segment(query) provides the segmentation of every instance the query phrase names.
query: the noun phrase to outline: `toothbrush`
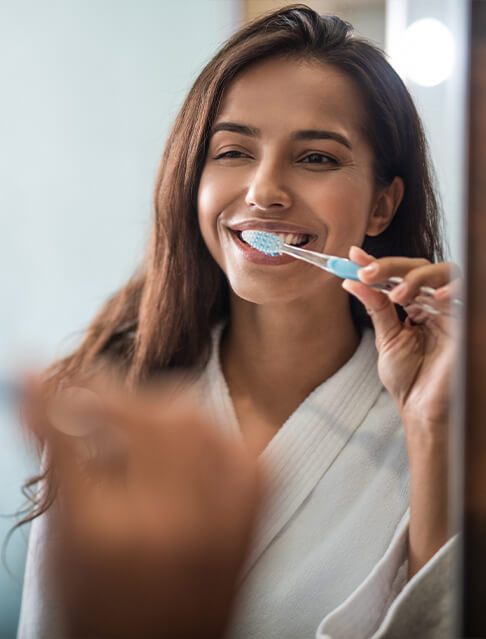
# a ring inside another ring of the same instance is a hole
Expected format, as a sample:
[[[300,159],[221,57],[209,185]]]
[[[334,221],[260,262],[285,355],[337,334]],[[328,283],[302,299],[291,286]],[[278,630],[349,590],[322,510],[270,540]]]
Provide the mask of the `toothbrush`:
[[[316,252],[287,244],[277,235],[269,232],[253,230],[246,230],[241,233],[242,239],[255,249],[267,255],[274,256],[281,254],[286,254],[314,265],[343,279],[349,279],[362,282],[358,276],[358,272],[362,267],[348,259]],[[425,297],[429,302],[414,300],[414,305],[431,314],[436,315],[442,312],[432,305],[437,303],[434,297],[435,289],[423,286],[420,290],[419,295]],[[402,281],[402,277],[392,277],[384,281],[369,286],[388,294]],[[455,298],[450,305],[456,308],[462,306],[462,302]]]

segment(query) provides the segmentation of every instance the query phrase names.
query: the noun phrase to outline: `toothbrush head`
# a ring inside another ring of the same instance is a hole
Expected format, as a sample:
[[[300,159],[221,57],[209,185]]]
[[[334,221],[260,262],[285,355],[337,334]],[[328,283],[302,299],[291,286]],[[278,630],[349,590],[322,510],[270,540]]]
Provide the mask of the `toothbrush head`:
[[[246,230],[241,233],[241,238],[252,247],[264,254],[272,256],[277,256],[281,254],[284,243],[280,237],[273,233],[263,231],[251,230]]]

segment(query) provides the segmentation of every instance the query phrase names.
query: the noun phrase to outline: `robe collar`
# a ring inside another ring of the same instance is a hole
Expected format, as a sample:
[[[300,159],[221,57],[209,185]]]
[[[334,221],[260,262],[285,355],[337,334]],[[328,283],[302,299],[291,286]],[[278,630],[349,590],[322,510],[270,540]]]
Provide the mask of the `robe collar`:
[[[248,572],[272,541],[289,521],[332,465],[353,434],[363,421],[383,388],[377,372],[377,354],[374,342],[374,334],[370,329],[366,329],[354,354],[338,371],[312,391],[280,428],[260,456],[260,461],[266,481],[264,501],[250,552],[243,570],[243,577]],[[213,349],[206,371],[206,399],[209,409],[216,417],[227,435],[241,440],[240,430],[228,388],[222,372],[219,347],[223,326],[218,326],[213,332]]]

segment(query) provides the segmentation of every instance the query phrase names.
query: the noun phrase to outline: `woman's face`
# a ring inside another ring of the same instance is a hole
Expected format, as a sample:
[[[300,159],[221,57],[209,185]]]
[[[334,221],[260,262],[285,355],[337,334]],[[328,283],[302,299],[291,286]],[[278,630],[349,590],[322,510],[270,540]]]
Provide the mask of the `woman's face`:
[[[311,250],[346,257],[351,244],[360,245],[374,223],[373,211],[377,197],[374,181],[372,151],[362,132],[365,121],[363,99],[350,78],[335,68],[318,62],[275,58],[254,65],[237,77],[226,92],[214,125],[198,192],[198,215],[201,232],[209,251],[225,273],[233,292],[241,298],[258,303],[285,301],[335,290],[341,284],[338,279],[303,262],[286,256],[268,257],[249,247],[240,237],[241,230],[260,229],[284,234],[287,242],[301,244]]]

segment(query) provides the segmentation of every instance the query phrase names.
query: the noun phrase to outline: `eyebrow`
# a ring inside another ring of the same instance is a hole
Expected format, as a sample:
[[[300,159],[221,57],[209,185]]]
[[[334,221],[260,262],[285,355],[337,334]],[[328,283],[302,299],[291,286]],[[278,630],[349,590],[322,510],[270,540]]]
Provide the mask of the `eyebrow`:
[[[297,131],[292,137],[296,140],[328,139],[332,139],[346,147],[351,150],[352,146],[349,140],[344,136],[338,133],[333,131],[323,130],[318,130],[313,129],[307,130]]]
[[[343,145],[347,148],[351,150],[352,146],[349,140],[344,136],[334,131],[313,129],[296,131],[292,136],[293,141],[294,140],[331,139]],[[245,125],[231,122],[220,122],[213,127],[211,131],[211,136],[220,131],[228,131],[251,137],[259,137],[261,133],[259,129]]]
[[[213,135],[219,131],[228,131],[251,137],[259,137],[260,133],[260,130],[252,127],[231,122],[220,122],[213,127],[211,131],[211,135]]]

